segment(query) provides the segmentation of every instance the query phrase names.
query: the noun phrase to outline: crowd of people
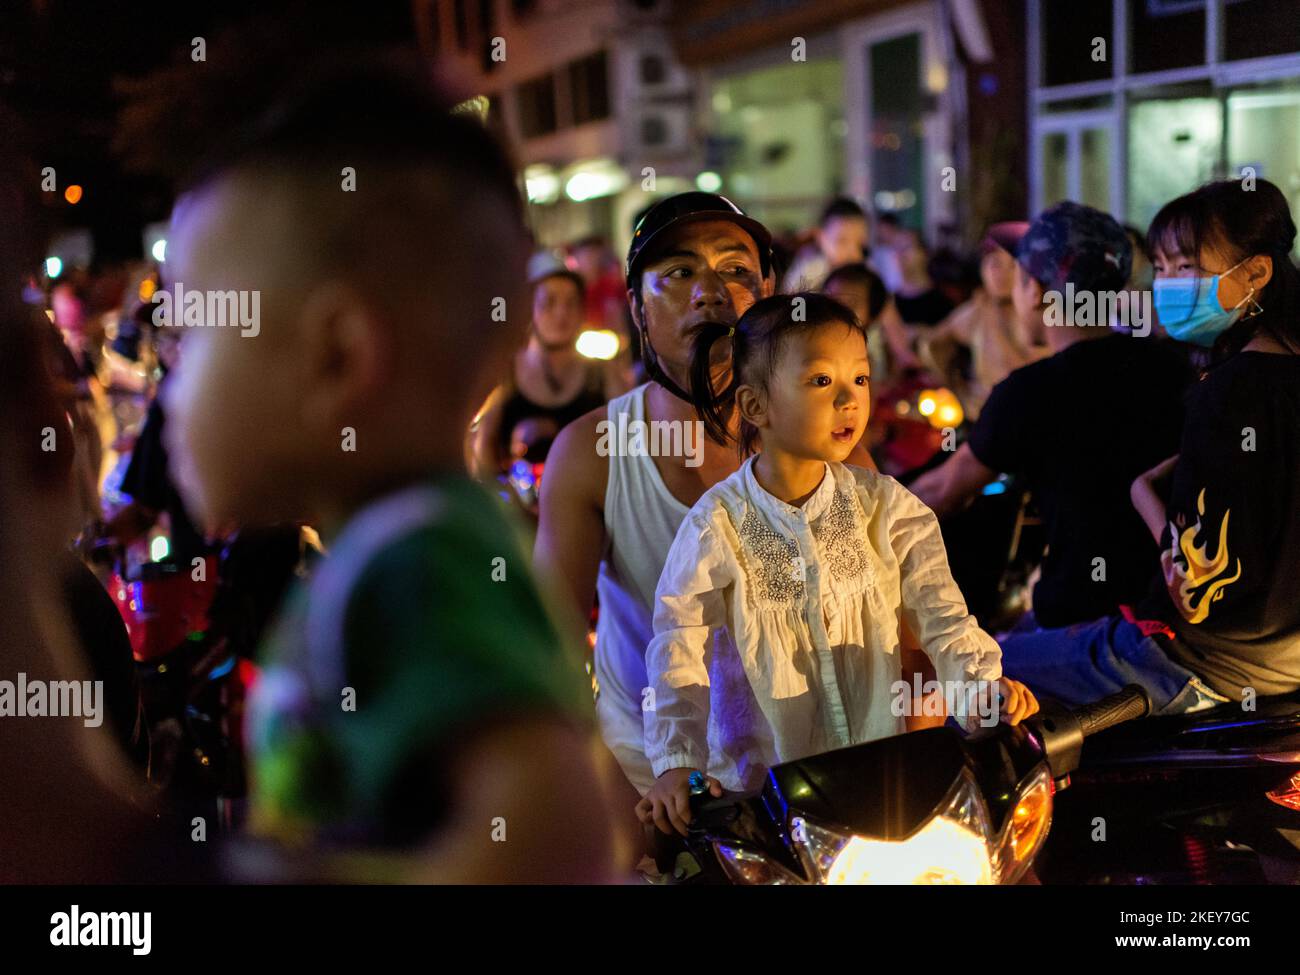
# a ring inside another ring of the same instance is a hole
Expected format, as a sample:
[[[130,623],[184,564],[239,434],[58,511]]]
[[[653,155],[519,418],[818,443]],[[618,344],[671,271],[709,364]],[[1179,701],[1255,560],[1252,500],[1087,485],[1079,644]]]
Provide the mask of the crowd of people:
[[[0,449],[0,573],[18,602],[0,623],[6,673],[100,675],[118,702],[109,728],[29,723],[0,743],[6,781],[24,783],[1,811],[5,879],[157,879],[178,873],[273,880],[602,882],[631,876],[659,834],[685,833],[697,772],[713,794],[756,788],[771,765],[948,721],[972,731],[985,716],[962,698],[937,718],[894,688],[913,673],[994,690],[998,721],[1023,722],[1046,700],[1078,706],[1137,682],[1161,715],[1192,712],[1300,690],[1300,275],[1292,260],[1297,229],[1282,191],[1266,181],[1215,180],[1167,203],[1145,234],[1071,201],[983,232],[963,281],[903,219],[836,197],[794,248],[724,196],[695,191],[646,202],[621,268],[598,236],[546,251],[528,233],[513,164],[491,135],[427,79],[376,60],[313,76],[268,103],[260,124],[208,154],[179,186],[159,287],[260,293],[261,328],[165,327],[131,311],[158,394],[126,439],[99,434],[94,403],[105,339],[87,332],[72,295],[54,288],[53,323],[20,299],[32,252],[23,234],[22,169],[5,165],[12,220],[5,221]],[[220,596],[207,612],[249,695],[222,698],[236,771],[215,787],[235,854],[219,867],[195,851],[193,790],[182,804],[161,779],[167,721],[150,712],[122,629],[68,546],[89,534],[126,550],[163,520],[182,583],[213,568]],[[946,521],[1010,477],[1040,514],[1045,544],[1029,611],[1002,628],[972,614],[950,563]],[[926,463],[892,477],[878,460],[898,417],[925,424],[923,407],[879,392],[917,375],[961,406]],[[1060,294],[1151,294],[1155,328],[1117,319],[1067,327],[1052,316]],[[632,425],[700,431],[696,451],[624,450],[608,433]],[[541,484],[527,521],[495,495],[521,461]],[[114,510],[99,496],[105,446],[124,455]],[[584,330],[616,336],[617,351],[594,359],[578,343]],[[359,173],[359,190],[340,192],[342,167]]]

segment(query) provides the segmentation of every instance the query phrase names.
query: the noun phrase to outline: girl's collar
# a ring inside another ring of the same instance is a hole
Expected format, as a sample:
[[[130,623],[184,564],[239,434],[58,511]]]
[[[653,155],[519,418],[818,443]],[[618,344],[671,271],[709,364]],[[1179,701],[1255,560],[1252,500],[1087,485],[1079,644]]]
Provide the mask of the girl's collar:
[[[836,473],[830,464],[825,464],[823,476],[818,486],[801,508],[791,505],[771,494],[758,482],[753,470],[757,454],[747,459],[742,469],[745,486],[748,494],[754,499],[761,511],[773,518],[783,521],[801,521],[814,522],[829,508],[837,489]]]

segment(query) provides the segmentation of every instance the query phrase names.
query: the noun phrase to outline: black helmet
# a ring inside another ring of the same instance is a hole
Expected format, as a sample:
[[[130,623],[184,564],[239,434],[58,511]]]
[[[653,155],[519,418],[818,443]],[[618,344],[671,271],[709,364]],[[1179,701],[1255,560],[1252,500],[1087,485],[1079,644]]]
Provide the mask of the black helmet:
[[[754,239],[759,253],[762,273],[766,278],[771,265],[771,234],[761,223],[746,215],[739,207],[721,195],[693,191],[679,194],[658,201],[642,217],[635,228],[626,261],[626,274],[629,287],[635,287],[635,275],[641,268],[643,254],[653,241],[669,228],[684,223],[711,220],[725,220],[742,228]]]

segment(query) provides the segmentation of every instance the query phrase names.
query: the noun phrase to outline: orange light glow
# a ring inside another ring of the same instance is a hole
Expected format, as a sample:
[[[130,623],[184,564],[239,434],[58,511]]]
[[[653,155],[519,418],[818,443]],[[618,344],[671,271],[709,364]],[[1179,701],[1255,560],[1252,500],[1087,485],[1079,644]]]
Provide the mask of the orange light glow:
[[[72,184],[65,188],[64,197],[69,204],[76,205],[82,199],[83,193],[83,188],[77,184]]]

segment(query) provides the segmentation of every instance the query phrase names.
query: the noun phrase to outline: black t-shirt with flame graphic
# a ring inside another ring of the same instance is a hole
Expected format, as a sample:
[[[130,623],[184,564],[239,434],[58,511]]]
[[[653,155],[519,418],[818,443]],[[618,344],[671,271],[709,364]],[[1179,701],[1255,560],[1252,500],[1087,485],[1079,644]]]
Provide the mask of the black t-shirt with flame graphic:
[[[1178,635],[1167,643],[1173,656],[1234,701],[1242,700],[1242,688],[1250,687],[1261,697],[1300,689],[1300,356],[1244,351],[1210,372],[1190,393],[1180,456],[1172,477],[1159,574],[1138,615],[1165,621]]]

